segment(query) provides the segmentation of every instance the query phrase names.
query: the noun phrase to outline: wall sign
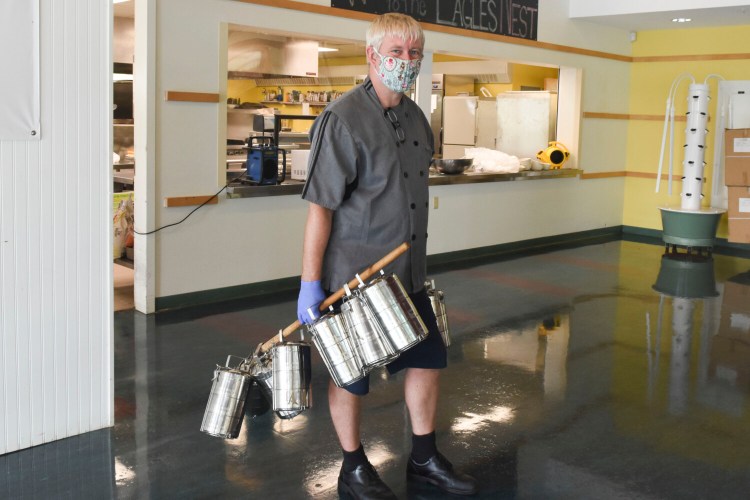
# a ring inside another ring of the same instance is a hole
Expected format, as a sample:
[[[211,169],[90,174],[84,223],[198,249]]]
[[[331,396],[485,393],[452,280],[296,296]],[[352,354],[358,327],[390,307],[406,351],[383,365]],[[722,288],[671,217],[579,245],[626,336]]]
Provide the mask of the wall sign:
[[[40,94],[39,71],[39,2],[26,0],[7,0],[0,3],[0,67],[3,71],[3,76],[0,80],[0,140],[40,140]]]
[[[538,0],[331,0],[332,7],[378,14],[397,12],[409,15],[422,22],[533,40],[537,39]]]

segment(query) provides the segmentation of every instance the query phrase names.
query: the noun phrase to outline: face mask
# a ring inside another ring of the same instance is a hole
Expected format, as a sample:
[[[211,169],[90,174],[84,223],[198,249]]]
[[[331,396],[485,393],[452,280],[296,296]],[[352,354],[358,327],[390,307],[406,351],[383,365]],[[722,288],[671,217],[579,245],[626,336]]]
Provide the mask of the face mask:
[[[375,52],[381,59],[378,74],[381,80],[386,87],[395,92],[402,93],[406,92],[413,84],[420,70],[421,64],[421,60],[410,60],[402,59],[391,56],[383,56],[376,49]]]

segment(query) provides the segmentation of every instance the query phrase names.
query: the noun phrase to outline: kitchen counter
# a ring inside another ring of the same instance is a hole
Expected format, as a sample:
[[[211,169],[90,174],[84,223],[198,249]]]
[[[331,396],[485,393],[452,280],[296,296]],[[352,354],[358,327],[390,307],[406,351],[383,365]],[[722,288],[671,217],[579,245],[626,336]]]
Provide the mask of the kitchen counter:
[[[126,186],[133,186],[134,182],[134,176],[135,168],[122,168],[117,170],[113,174],[113,181],[116,183],[122,184]]]
[[[134,169],[135,165],[134,161],[121,161],[123,162],[119,162],[113,163],[113,170],[115,171],[119,171],[125,169]]]
[[[430,186],[515,181],[552,179],[577,177],[583,172],[578,169],[564,169],[537,171],[525,171],[513,174],[505,173],[466,173],[455,175],[448,175],[436,173],[431,173],[429,180]],[[294,195],[301,194],[304,185],[303,181],[288,180],[280,185],[272,186],[251,186],[235,184],[231,185],[227,188],[227,198],[248,198],[274,196]]]
[[[471,172],[455,175],[449,175],[437,173],[431,173],[429,181],[429,186],[438,185],[468,184],[473,183],[495,182],[528,180],[540,180],[547,179],[576,177],[583,172],[577,169],[564,169],[533,171],[528,170],[516,173],[481,173]]]

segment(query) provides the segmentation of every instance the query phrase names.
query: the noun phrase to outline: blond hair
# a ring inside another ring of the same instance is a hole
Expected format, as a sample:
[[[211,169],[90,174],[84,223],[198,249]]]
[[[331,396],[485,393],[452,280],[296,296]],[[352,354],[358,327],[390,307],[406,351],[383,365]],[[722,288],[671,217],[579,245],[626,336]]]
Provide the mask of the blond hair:
[[[419,23],[411,17],[400,13],[386,13],[375,18],[368,28],[366,36],[366,44],[379,51],[379,49],[383,39],[388,36],[393,36],[404,41],[418,41],[423,47],[424,43],[424,34]]]

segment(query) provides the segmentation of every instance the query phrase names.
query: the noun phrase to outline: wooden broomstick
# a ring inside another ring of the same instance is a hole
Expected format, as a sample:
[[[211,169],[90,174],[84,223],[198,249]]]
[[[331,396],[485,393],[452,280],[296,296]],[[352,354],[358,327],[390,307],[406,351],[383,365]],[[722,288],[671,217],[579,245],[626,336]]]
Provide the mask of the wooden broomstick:
[[[372,265],[359,273],[359,277],[364,281],[366,280],[392,262],[409,248],[409,244],[404,242]],[[276,343],[280,341],[280,335],[286,337],[301,327],[301,321],[297,320],[284,329],[281,333],[276,335],[261,345],[258,354],[268,351]],[[325,311],[331,305],[343,297],[345,293],[344,287],[331,295],[322,302],[319,307],[319,311]],[[359,285],[359,280],[355,276],[348,284],[348,288],[353,289]]]

